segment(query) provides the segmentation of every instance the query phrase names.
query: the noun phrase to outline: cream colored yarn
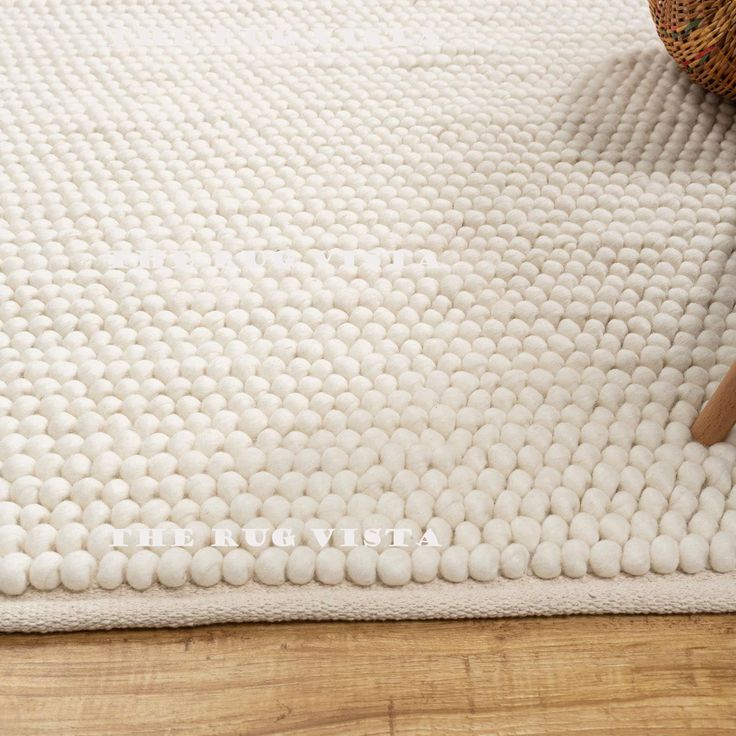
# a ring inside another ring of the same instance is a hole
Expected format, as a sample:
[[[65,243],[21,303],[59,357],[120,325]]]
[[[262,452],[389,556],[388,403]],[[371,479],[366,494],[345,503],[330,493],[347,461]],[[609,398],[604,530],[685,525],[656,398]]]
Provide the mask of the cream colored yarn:
[[[178,1],[122,4],[9,2],[0,19],[3,77],[0,154],[0,592],[10,597],[36,591],[264,584],[402,588],[413,583],[569,578],[733,571],[736,566],[736,445],[731,441],[707,449],[690,441],[689,425],[736,355],[736,116],[733,108],[681,78],[660,45],[642,2],[345,2],[270,0],[257,6]],[[429,530],[439,546],[394,546],[385,534],[371,547],[345,540],[349,530],[404,529],[414,541]],[[161,529],[162,544],[113,547],[113,528]],[[217,532],[231,534],[238,548],[216,546]],[[170,546],[185,529],[192,546]]]

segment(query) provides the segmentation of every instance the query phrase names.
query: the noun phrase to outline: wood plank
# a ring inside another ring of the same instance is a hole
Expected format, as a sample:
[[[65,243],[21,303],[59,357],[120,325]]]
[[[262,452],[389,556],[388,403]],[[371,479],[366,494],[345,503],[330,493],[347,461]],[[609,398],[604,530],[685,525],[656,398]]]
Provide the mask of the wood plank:
[[[8,635],[0,638],[3,679],[0,689],[0,734],[7,736],[142,734],[173,736],[297,734],[302,736],[342,734],[440,736],[550,734],[732,734],[736,732],[736,617],[735,616],[614,616],[450,622],[338,623],[237,625],[156,631],[85,632],[59,635]]]

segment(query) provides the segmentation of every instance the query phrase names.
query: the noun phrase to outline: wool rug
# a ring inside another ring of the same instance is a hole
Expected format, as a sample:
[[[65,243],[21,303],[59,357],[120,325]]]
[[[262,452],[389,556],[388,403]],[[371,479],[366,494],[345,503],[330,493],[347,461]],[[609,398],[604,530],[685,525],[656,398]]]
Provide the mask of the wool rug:
[[[0,464],[0,629],[36,631],[309,618],[414,618],[605,612],[727,611],[736,609],[736,436],[709,449],[692,441],[688,427],[736,357],[736,107],[694,86],[666,55],[642,0],[365,0],[165,1],[2,1],[0,16]]]

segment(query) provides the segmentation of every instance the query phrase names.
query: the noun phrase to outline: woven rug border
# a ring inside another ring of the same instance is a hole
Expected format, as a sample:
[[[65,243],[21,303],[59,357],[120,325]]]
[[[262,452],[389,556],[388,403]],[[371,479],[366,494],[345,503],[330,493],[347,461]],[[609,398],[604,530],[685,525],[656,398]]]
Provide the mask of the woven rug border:
[[[77,594],[61,590],[46,592],[30,591],[17,598],[0,598],[0,632],[51,632],[121,628],[175,627],[225,623],[327,620],[401,620],[482,618],[590,614],[646,614],[724,612],[736,612],[736,572],[725,574],[706,572],[694,575],[679,573],[663,576],[652,574],[638,578],[631,577],[540,580],[529,577],[518,580],[501,580],[491,583],[448,583],[443,581],[392,588],[377,586],[363,588],[348,584],[329,586],[313,583],[303,586],[286,585],[273,587],[252,583],[237,589],[222,583],[206,590],[189,585],[175,591],[158,586],[142,593],[126,587],[113,591],[99,589]]]

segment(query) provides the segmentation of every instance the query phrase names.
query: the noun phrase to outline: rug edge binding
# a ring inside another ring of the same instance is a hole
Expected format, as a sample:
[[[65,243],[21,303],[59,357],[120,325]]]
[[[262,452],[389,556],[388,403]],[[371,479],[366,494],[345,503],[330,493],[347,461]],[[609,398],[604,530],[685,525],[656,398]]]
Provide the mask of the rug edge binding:
[[[273,588],[253,583],[238,589],[222,583],[207,590],[188,585],[183,591],[157,587],[141,593],[128,588],[114,591],[96,590],[77,594],[61,590],[50,593],[29,592],[17,598],[0,597],[0,633],[41,633],[122,628],[160,628],[248,622],[426,620],[593,614],[727,613],[736,611],[736,572],[723,574],[705,572],[694,576],[678,573],[665,576],[649,575],[639,578],[624,576],[606,580],[595,578],[544,580],[529,578],[513,581],[450,583],[442,581],[391,588],[383,587],[361,588],[349,585],[329,586],[313,583],[303,586],[287,585]]]

